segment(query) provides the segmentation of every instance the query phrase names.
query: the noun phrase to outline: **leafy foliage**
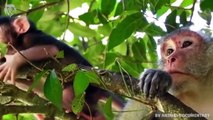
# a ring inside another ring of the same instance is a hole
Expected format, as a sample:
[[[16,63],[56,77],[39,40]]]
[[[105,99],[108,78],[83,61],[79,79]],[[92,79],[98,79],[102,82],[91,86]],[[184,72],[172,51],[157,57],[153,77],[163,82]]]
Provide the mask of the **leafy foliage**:
[[[10,15],[25,14],[34,22],[35,22],[38,28],[56,37],[77,49],[79,51],[95,66],[102,69],[106,69],[114,71],[118,71],[122,70],[135,77],[138,77],[141,72],[146,68],[153,67],[157,67],[156,38],[183,26],[190,24],[192,22],[199,22],[195,17],[196,21],[192,19],[196,13],[205,20],[207,25],[211,25],[211,13],[213,9],[211,0],[201,0],[200,5],[201,11],[198,12],[196,6],[195,7],[196,0],[117,0],[6,0],[0,2],[1,7],[0,10],[1,15]],[[47,98],[59,108],[61,109],[61,103],[62,89],[59,81],[54,71],[51,71],[45,84],[44,92]],[[98,78],[94,73],[90,73],[83,71],[81,71],[76,75],[74,84],[75,94],[78,96],[76,101],[81,104],[85,102],[80,99],[84,93],[85,90],[91,82],[99,84]],[[71,72],[77,69],[75,65],[69,65],[62,70]],[[1,55],[4,55],[6,51],[4,46],[0,44]],[[44,75],[45,71],[37,74],[36,81],[39,81],[40,77]],[[58,59],[63,57],[63,52],[61,52],[57,55]],[[36,84],[31,86],[30,90],[33,89]],[[82,108],[78,107],[76,108],[80,110]]]
[[[50,100],[53,104],[59,108],[59,110],[62,110],[62,87],[60,81],[59,81],[57,76],[54,70],[52,70],[48,75],[45,83],[43,89],[45,97]]]
[[[80,114],[80,113],[83,109],[85,101],[85,94],[81,94],[81,95],[76,96],[72,102],[71,106],[73,113],[77,115]]]

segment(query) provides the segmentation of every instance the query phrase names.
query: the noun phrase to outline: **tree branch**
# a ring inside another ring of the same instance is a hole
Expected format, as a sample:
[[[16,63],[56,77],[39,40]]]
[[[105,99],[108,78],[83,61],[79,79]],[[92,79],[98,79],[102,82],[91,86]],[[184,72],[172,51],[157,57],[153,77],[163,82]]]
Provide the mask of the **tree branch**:
[[[46,117],[51,117],[48,119],[54,120],[52,119],[56,116],[59,117],[64,120],[72,118],[72,119],[76,119],[76,116],[73,114],[69,114],[65,113],[62,111],[58,110],[55,106],[45,99],[32,92],[23,91],[15,86],[10,84],[5,84],[2,82],[0,82],[1,83],[0,86],[0,117],[1,117],[6,114],[12,113],[16,114],[21,113],[42,113],[46,115]],[[2,102],[4,102],[5,100],[5,103]],[[4,97],[4,101],[3,100]],[[20,102],[22,103],[19,103]]]
[[[79,65],[79,69],[82,70],[90,71],[95,72],[100,79],[100,84],[91,84],[91,85],[105,89],[119,95],[125,96],[140,102],[147,105],[155,108],[155,104],[151,101],[147,101],[143,96],[138,85],[139,80],[128,75],[124,73],[118,73],[105,70],[96,69],[89,67]],[[159,98],[164,110],[164,113],[173,114],[189,114],[193,113],[194,114],[198,114],[197,112],[183,104],[182,102],[167,92],[164,96],[160,97]],[[37,104],[45,104],[48,102],[45,100],[39,100],[39,102],[40,103],[36,103],[38,102],[38,100],[32,101],[32,95],[20,92],[21,91],[17,92],[17,89],[11,85],[3,88],[7,90],[0,90],[3,91],[8,91],[1,95],[3,95],[10,93],[10,95],[16,99],[22,99],[28,102],[29,103]],[[57,71],[61,71],[61,66],[59,67],[55,67],[52,65],[56,65],[55,61],[45,61],[45,63],[40,62],[41,66],[50,68],[52,67]],[[32,75],[32,71],[34,70],[34,75],[36,72],[36,70],[29,66],[27,70],[25,65],[25,67],[24,72],[21,73],[27,75]],[[193,118],[189,117],[191,118],[187,118],[187,120],[192,120],[190,119],[197,120],[195,119],[204,120],[206,119],[201,117],[197,118]],[[45,66],[42,65],[46,64],[45,65]],[[28,70],[31,69],[30,71]]]

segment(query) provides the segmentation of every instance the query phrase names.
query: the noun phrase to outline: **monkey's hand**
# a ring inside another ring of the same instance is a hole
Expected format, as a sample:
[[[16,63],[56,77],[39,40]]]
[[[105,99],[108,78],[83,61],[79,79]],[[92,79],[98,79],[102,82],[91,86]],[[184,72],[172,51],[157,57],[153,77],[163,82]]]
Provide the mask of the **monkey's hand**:
[[[16,53],[12,55],[5,55],[6,61],[2,64],[0,66],[0,80],[4,80],[5,83],[7,80],[11,80],[12,83],[15,84],[15,78],[17,71],[17,70],[19,67],[20,66],[25,62],[24,58],[18,53]]]
[[[171,77],[168,73],[161,70],[151,69],[147,69],[149,70],[145,70],[145,72],[141,75],[140,80],[140,84],[139,84],[143,93],[144,93],[146,98],[151,99],[155,98],[156,97],[161,96],[165,93],[167,92],[167,91],[170,87],[172,82],[172,78]]]

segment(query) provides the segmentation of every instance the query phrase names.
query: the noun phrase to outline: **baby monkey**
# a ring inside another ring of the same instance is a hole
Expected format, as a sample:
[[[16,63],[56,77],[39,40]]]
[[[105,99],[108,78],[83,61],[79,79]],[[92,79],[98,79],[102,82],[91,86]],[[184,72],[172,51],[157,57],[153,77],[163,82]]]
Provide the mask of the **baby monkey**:
[[[47,34],[37,29],[32,22],[28,20],[26,16],[12,17],[0,16],[0,42],[8,44],[8,51],[5,57],[6,61],[0,65],[0,79],[6,82],[11,82],[20,88],[27,89],[32,82],[22,81],[16,81],[16,76],[19,68],[28,64],[27,60],[31,62],[42,61],[50,58],[56,56],[59,51],[64,51],[64,58],[58,60],[65,66],[74,63],[85,66],[91,66],[91,64],[75,50],[66,44]],[[87,103],[91,108],[92,115],[91,117],[87,109],[83,110],[81,114],[85,119],[89,119],[93,116],[93,119],[105,119],[105,117],[99,112],[97,108],[96,109],[98,100],[102,98],[106,98],[110,96],[113,96],[113,100],[118,104],[114,104],[119,108],[122,108],[123,104],[117,96],[114,96],[110,93],[97,87],[89,86],[87,90],[86,89],[86,94],[85,99]],[[70,105],[73,99],[74,95],[73,88],[71,84],[70,84],[64,88],[63,93],[63,106],[68,112],[72,112]],[[43,86],[42,82],[40,86]],[[15,48],[16,50],[12,49]],[[19,52],[15,51],[18,50]],[[38,92],[42,93],[41,91]]]

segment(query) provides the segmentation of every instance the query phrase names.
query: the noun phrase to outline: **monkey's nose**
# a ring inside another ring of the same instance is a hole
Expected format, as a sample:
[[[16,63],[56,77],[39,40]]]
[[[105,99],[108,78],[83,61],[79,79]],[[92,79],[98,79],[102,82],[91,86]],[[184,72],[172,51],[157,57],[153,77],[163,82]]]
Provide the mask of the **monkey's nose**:
[[[172,57],[173,58],[169,58],[167,61],[168,63],[172,63],[176,61],[176,58]]]

